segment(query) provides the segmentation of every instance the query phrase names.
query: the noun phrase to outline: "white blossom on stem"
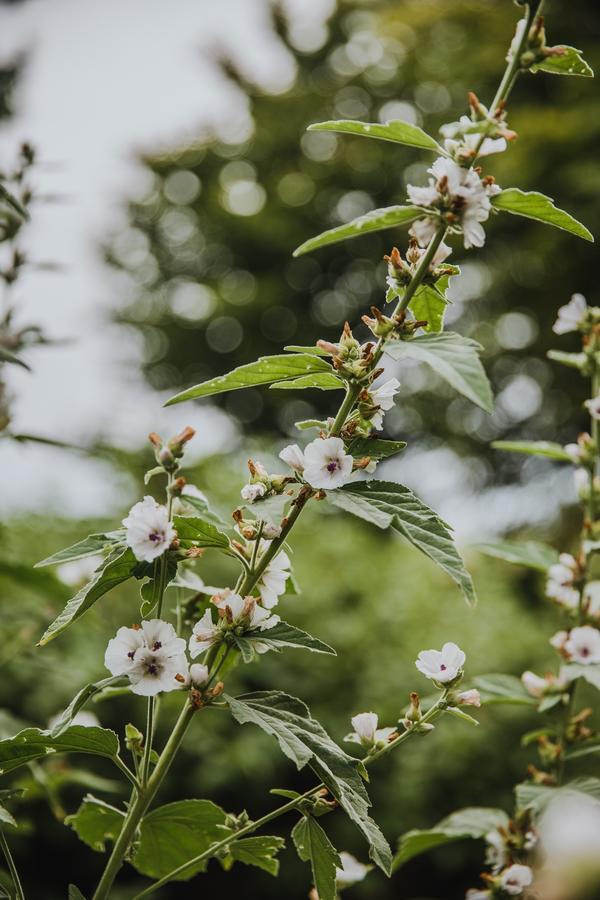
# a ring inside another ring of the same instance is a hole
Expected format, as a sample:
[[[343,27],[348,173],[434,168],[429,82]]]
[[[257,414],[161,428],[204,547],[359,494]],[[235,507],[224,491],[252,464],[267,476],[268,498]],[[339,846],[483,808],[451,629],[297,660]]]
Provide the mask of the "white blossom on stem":
[[[532,697],[541,698],[545,693],[549,685],[548,681],[529,670],[526,670],[521,676],[521,681],[526,690]]]
[[[248,483],[242,488],[240,492],[242,499],[249,503],[252,503],[265,496],[266,490],[266,486],[261,482],[257,482],[255,483]]]
[[[134,505],[123,522],[126,529],[126,542],[133,552],[137,560],[151,562],[162,555],[176,537],[176,532],[169,520],[167,508],[159,504],[150,496],[146,496]]]
[[[468,131],[474,125],[468,115],[463,115],[458,122],[449,123],[441,127],[440,131],[444,138],[444,147],[454,158],[471,158],[476,151],[479,157],[487,156],[496,153],[505,151],[507,147],[506,139],[502,137],[485,137],[481,143],[481,133]]]
[[[214,644],[219,643],[222,637],[222,629],[213,622],[212,615],[209,607],[200,619],[194,624],[189,642],[189,652],[192,660],[208,649]]]
[[[371,748],[379,743],[387,743],[388,738],[397,731],[394,727],[378,728],[378,715],[369,711],[355,715],[351,720],[354,732],[347,735],[344,740],[349,742],[358,743],[367,748]]]
[[[291,468],[297,472],[302,473],[304,469],[304,455],[300,447],[296,443],[283,448],[279,454],[279,458]]]
[[[378,408],[370,420],[371,423],[376,430],[381,430],[383,426],[384,413],[393,408],[395,395],[397,394],[400,387],[400,382],[394,377],[385,382],[377,388],[370,392],[370,397],[373,404]]]
[[[556,321],[553,326],[553,331],[557,334],[563,334],[579,330],[579,328],[587,312],[587,304],[584,296],[576,292],[568,303],[559,308]]]
[[[267,609],[271,609],[277,604],[279,596],[285,593],[286,585],[291,573],[291,563],[289,557],[285,551],[280,551],[271,561],[263,573],[257,585],[259,591],[261,604]],[[261,554],[267,551],[271,541],[261,541]]]
[[[517,896],[522,894],[526,888],[532,884],[533,880],[533,872],[531,868],[525,865],[519,864],[513,864],[500,874],[500,884],[505,893],[511,896]]]
[[[304,479],[314,488],[333,489],[341,487],[349,481],[352,475],[353,457],[346,453],[343,439],[336,437],[324,438],[317,438],[308,445],[304,452]]]
[[[574,557],[567,553],[561,553],[559,557],[559,563],[552,565],[548,571],[548,578],[546,584],[546,595],[563,606],[574,609],[579,604],[580,592],[573,585],[578,573],[578,566]]]
[[[453,700],[459,705],[464,705],[477,707],[481,707],[481,697],[480,692],[476,689],[471,689],[458,693]]]
[[[460,676],[466,659],[465,653],[453,642],[447,642],[443,646],[441,651],[431,649],[420,652],[415,663],[418,670],[428,678],[442,684],[452,682]]]
[[[589,624],[584,626],[576,627],[571,630],[567,638],[562,645],[562,651],[570,661],[585,665],[600,663],[600,631]]]
[[[105,655],[105,665],[113,675],[127,675],[132,684],[132,692],[143,696],[153,696],[162,691],[171,691],[181,687],[181,679],[185,679],[188,671],[188,665],[185,653],[185,641],[178,637],[172,625],[159,619],[154,619],[141,622],[141,626],[131,628],[121,627],[114,638],[109,641]]]
[[[208,681],[209,673],[209,669],[205,664],[195,663],[190,666],[189,673],[192,684],[197,687],[200,687]]]
[[[584,402],[584,405],[588,411],[592,419],[596,420],[600,420],[600,394],[593,398],[589,399]]]

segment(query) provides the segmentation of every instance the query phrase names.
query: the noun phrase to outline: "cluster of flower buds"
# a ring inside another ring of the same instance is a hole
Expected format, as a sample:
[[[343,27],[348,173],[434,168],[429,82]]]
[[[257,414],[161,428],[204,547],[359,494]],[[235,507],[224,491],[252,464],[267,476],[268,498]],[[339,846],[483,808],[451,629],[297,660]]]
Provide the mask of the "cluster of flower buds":
[[[426,251],[415,238],[411,236],[406,254],[406,259],[403,259],[398,248],[394,247],[389,255],[385,255],[384,259],[388,265],[388,273],[386,281],[389,289],[395,296],[401,296],[405,288],[411,281],[418,266]],[[424,283],[434,282],[445,275],[457,274],[457,267],[444,263],[452,251],[449,246],[442,242],[436,251],[423,278]],[[391,298],[388,292],[388,300]]]
[[[491,898],[502,898],[522,896],[533,883],[534,875],[532,869],[526,865],[514,863],[495,875],[482,874],[482,878],[487,884],[486,889],[474,889],[467,891],[466,900],[491,900]]]
[[[341,337],[338,342],[334,343],[324,340],[317,340],[317,346],[331,356],[332,365],[340,376],[351,379],[363,379],[370,371],[373,364],[373,345],[369,343],[361,345],[354,337],[349,323],[345,321]]]
[[[543,16],[538,16],[529,29],[526,37],[525,44],[520,53],[519,62],[521,68],[526,70],[547,58],[566,55],[567,49],[563,46],[547,46],[547,42]],[[528,26],[524,18],[518,23],[516,33],[506,60],[511,60],[520,47],[524,30]]]
[[[253,503],[269,495],[277,494],[281,494],[290,480],[287,476],[269,474],[264,466],[259,462],[249,459],[247,464],[250,475],[249,481],[241,490],[241,498],[248,503]]]
[[[235,637],[251,631],[265,631],[275,626],[279,621],[279,616],[271,615],[268,610],[258,604],[258,598],[251,596],[243,597],[227,589],[211,599],[218,612],[217,621],[213,621],[211,607],[207,608],[201,619],[194,625],[189,644],[189,652],[192,659],[209,649],[224,642],[231,642]],[[256,639],[252,644],[257,653],[263,653],[269,648]]]
[[[463,116],[457,121],[443,125],[440,130],[444,138],[444,148],[458,164],[470,164],[474,158],[504,151],[507,146],[507,141],[512,141],[517,137],[516,133],[507,127],[505,104],[502,103],[491,113],[472,91],[468,93],[470,116]]]
[[[154,432],[150,433],[149,439],[154,448],[155,457],[159,467],[165,471],[171,473],[176,472],[179,466],[179,460],[183,457],[185,445],[195,436],[195,430],[188,425],[183,431],[168,440],[167,442],[163,442],[162,438]]]
[[[572,443],[565,445],[564,450],[573,464],[577,466],[590,467],[594,465],[597,449],[595,443],[588,432],[583,432],[578,437],[576,443]]]

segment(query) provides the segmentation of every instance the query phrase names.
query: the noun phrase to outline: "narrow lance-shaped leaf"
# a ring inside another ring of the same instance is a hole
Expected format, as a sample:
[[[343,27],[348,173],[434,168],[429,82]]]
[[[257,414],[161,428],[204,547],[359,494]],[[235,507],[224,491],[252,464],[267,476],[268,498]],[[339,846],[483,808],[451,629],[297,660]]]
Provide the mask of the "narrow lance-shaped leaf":
[[[304,649],[323,654],[336,655],[335,650],[328,645],[300,629],[283,622],[279,622],[272,628],[263,631],[258,630],[247,632],[243,635],[235,638],[235,643],[241,651],[245,662],[250,662],[254,657],[254,645],[258,644],[262,649],[279,650],[286,648]]]
[[[307,375],[291,380],[274,383],[270,385],[270,389],[284,389],[291,390],[308,389],[331,390],[343,390],[345,386],[344,382],[334,374],[324,372]]]
[[[72,726],[56,738],[52,738],[50,732],[33,728],[25,729],[13,737],[0,741],[0,774],[5,774],[36,759],[43,758],[48,754],[64,752],[69,753],[79,752],[111,758],[117,757],[119,750],[119,742],[116,734],[111,730],[98,727]]]
[[[98,533],[90,535],[84,539],[62,550],[58,551],[50,556],[35,564],[35,568],[61,564],[67,562],[84,558],[102,553],[116,544],[124,542],[125,536],[125,530],[119,530],[111,533]]]
[[[310,862],[315,886],[319,900],[335,900],[336,894],[336,869],[343,867],[338,853],[320,824],[311,816],[305,816],[293,827],[292,838],[300,859],[305,862]]]
[[[359,760],[348,755],[335,744],[317,721],[312,718],[308,709],[301,701],[280,692],[268,691],[248,694],[236,698],[224,696],[235,719],[242,724],[252,723],[276,738],[283,753],[296,764],[299,769],[308,764],[326,786],[369,843],[370,855],[374,862],[389,874],[391,863],[391,853],[388,845],[375,822],[368,815],[369,801],[360,772],[362,764]]]
[[[74,622],[87,612],[95,602],[115,587],[132,577],[138,564],[132,551],[128,548],[117,547],[99,569],[92,580],[78,591],[48,628],[38,643],[38,646],[43,646],[56,637]]]
[[[96,682],[85,685],[76,695],[60,716],[56,723],[50,731],[50,735],[53,739],[58,737],[65,732],[78,712],[97,694],[103,691],[105,688],[114,686],[129,681],[123,676],[111,676]]]
[[[517,565],[522,565],[545,573],[551,566],[559,563],[559,554],[554,548],[536,541],[514,541],[506,540],[493,542],[478,543],[472,548],[489,556],[495,557]]]
[[[369,123],[353,120],[335,120],[311,124],[307,130],[314,131],[342,133],[378,139],[445,154],[445,152],[438,142],[419,127],[411,123],[400,120],[391,120],[384,123]]]
[[[538,192],[525,192],[517,188],[509,188],[501,192],[492,198],[491,202],[494,208],[552,225],[584,239],[593,242],[594,238],[590,231],[581,223],[567,212],[554,206],[554,202],[550,197]]]
[[[501,809],[472,807],[460,810],[450,815],[438,823],[434,828],[427,830],[412,830],[401,837],[398,851],[394,859],[394,870],[415,857],[436,847],[467,838],[475,839],[482,838],[491,831],[508,826],[509,820],[505,812]]]
[[[493,399],[490,385],[479,358],[482,347],[475,341],[452,332],[443,332],[420,335],[411,339],[387,344],[384,351],[395,360],[410,358],[427,364],[456,390],[474,403],[488,412],[492,411]]]
[[[469,603],[474,604],[476,600],[472,581],[455,546],[449,526],[406,487],[393,482],[374,480],[347,485],[337,490],[327,492],[327,499],[338,507],[383,529],[393,528],[440,566],[456,583]]]
[[[493,449],[509,452],[514,452],[529,455],[536,455],[545,457],[560,461],[570,462],[572,461],[562,445],[554,442],[544,441],[494,441],[491,445]]]
[[[30,366],[14,353],[4,347],[0,346],[0,363],[15,364],[31,372]]]
[[[224,375],[214,378],[181,392],[168,400],[166,406],[190,400],[214,395],[225,392],[294,379],[299,377],[316,373],[331,373],[332,369],[329,363],[319,357],[308,354],[286,354],[262,357],[253,362],[239,367]]]
[[[548,56],[531,66],[530,71],[534,73],[540,71],[552,74],[590,77],[594,77],[594,72],[587,62],[583,59],[581,50],[567,45],[558,45],[551,49],[559,52]]]
[[[295,250],[293,255],[297,257],[313,250],[332,244],[369,233],[411,223],[423,215],[423,209],[415,206],[399,206],[375,209],[343,225],[328,230],[313,238],[306,241]]]

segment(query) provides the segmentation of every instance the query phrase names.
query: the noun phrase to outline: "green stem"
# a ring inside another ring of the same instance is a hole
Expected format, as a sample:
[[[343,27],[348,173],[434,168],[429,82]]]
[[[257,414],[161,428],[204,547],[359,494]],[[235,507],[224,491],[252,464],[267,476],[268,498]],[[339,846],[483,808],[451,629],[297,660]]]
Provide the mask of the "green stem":
[[[152,750],[154,723],[154,717],[156,696],[148,697],[147,708],[146,729],[143,755],[141,769],[141,781],[143,786],[147,785],[150,769],[150,761]]]
[[[136,776],[119,756],[111,757],[117,767],[128,779],[136,790],[140,790],[141,785]],[[134,765],[135,763],[135,753],[134,755]]]
[[[279,807],[255,821],[250,823],[232,835],[217,842],[196,857],[175,869],[135,896],[132,900],[137,900],[150,895],[171,880],[183,874],[189,868],[212,857],[220,850],[238,840],[256,831],[273,820],[287,813],[298,810],[304,802],[327,787],[322,782],[298,797]],[[392,741],[380,749],[368,755],[363,761],[365,766],[369,766],[375,761],[386,755],[419,731],[416,726],[405,731]],[[429,723],[439,716],[446,707],[447,689],[439,699],[422,717],[421,724]]]
[[[11,877],[15,890],[15,896],[16,900],[25,900],[25,896],[16,867],[5,836],[3,829],[0,828],[0,847],[4,855]]]
[[[113,849],[92,900],[107,900],[115,878],[123,864],[124,859],[134,838],[142,818],[157,792],[171,765],[196,710],[190,703],[186,694],[185,705],[152,774],[140,792],[136,794],[129,808],[121,831],[114,845]]]

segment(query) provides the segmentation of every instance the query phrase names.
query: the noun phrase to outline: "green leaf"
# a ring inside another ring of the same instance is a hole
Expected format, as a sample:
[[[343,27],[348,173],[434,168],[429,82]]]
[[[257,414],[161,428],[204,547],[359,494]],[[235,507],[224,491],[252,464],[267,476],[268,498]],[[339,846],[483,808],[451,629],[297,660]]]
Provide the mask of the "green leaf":
[[[567,675],[572,678],[577,678],[581,677],[591,685],[600,690],[600,664],[583,665],[579,664],[571,663],[565,667]]]
[[[227,374],[214,378],[181,392],[168,400],[164,405],[167,406],[188,400],[215,395],[220,393],[295,379],[302,376],[318,373],[331,373],[331,365],[320,358],[311,354],[284,354],[267,357],[262,357],[251,363],[238,367]]]
[[[326,231],[304,242],[294,251],[293,256],[297,257],[316,249],[365,234],[377,231],[408,224],[423,216],[423,208],[414,206],[402,206],[398,205],[373,210],[345,224]]]
[[[568,752],[565,757],[568,760],[570,760],[600,753],[600,741],[590,741],[584,744],[583,744]]]
[[[354,458],[361,458],[367,456],[374,460],[379,460],[388,458],[395,455],[403,450],[407,446],[406,442],[373,438],[355,438],[348,443],[347,450]]]
[[[585,776],[576,779],[559,787],[553,787],[534,784],[530,782],[525,782],[516,786],[515,790],[516,804],[519,811],[530,809],[535,817],[541,813],[550,801],[566,794],[575,792],[584,794],[600,800],[600,779]]]
[[[196,512],[200,513],[200,517],[205,520],[222,527],[227,528],[228,526],[221,518],[211,507],[207,499],[201,495],[200,497],[184,492],[179,499],[179,500],[193,508]]]
[[[0,741],[0,774],[5,774],[36,759],[40,759],[51,753],[64,753],[79,752],[111,758],[117,757],[119,750],[119,742],[116,734],[111,730],[98,727],[72,726],[57,738],[52,738],[49,732],[34,728],[25,729],[13,737]]]
[[[274,876],[278,876],[279,862],[274,856],[286,845],[284,839],[278,836],[270,836],[254,836],[235,841],[229,848],[229,853],[232,860],[248,865],[256,866]]]
[[[571,368],[574,368],[580,371],[583,371],[589,361],[585,353],[572,353],[555,350],[549,350],[546,355],[548,359]]]
[[[503,540],[505,541],[487,542],[473,545],[473,549],[490,556],[504,560],[508,562],[545,572],[553,565],[559,563],[559,554],[555,549],[537,541],[519,541]]]
[[[7,825],[14,828],[18,827],[15,819],[6,807],[0,802],[0,829]]]
[[[213,524],[198,517],[180,516],[173,516],[173,523],[180,541],[185,545],[189,544],[199,548],[209,548],[211,547],[225,549],[229,548],[229,538]]]
[[[50,735],[53,739],[59,737],[70,725],[73,719],[77,714],[93,696],[102,691],[107,687],[123,683],[129,680],[124,676],[121,675],[117,676],[111,676],[94,683],[89,683],[82,688],[63,712],[58,720],[50,732]]]
[[[296,428],[300,430],[307,430],[315,428],[323,430],[327,428],[327,423],[322,420],[310,419],[308,420],[302,420],[294,423]]]
[[[0,363],[6,363],[19,365],[29,371],[31,371],[30,366],[26,363],[18,356],[7,349],[7,348],[0,346]]]
[[[34,569],[52,565],[57,565],[103,553],[112,548],[117,543],[123,543],[125,538],[124,529],[110,533],[100,533],[90,535],[83,540],[55,553],[34,565]]]
[[[570,462],[570,458],[564,449],[563,445],[557,443],[546,441],[494,441],[491,445],[493,449],[502,450],[508,452],[514,452],[529,455],[537,455],[561,461]]]
[[[68,900],[86,900],[85,896],[82,893],[75,884],[70,884],[68,888]]]
[[[93,579],[78,591],[48,628],[37,645],[42,646],[55,638],[92,607],[95,602],[115,587],[132,577],[138,563],[131,549],[127,548],[117,547],[97,571]]]
[[[582,56],[582,51],[567,45],[559,45],[552,48],[554,50],[558,50],[563,51],[561,55],[551,55],[546,57],[540,61],[535,63],[530,67],[530,71],[534,73],[538,71],[559,75],[565,75],[593,77],[594,73],[592,69]]]
[[[210,846],[233,832],[225,826],[226,814],[220,807],[208,800],[189,799],[167,804],[150,811],[142,820],[138,846],[132,862],[137,871],[154,879],[159,879],[206,851]],[[205,870],[209,862],[205,859],[176,876],[173,880],[187,880],[197,873]]]
[[[501,674],[487,674],[474,678],[474,684],[481,694],[482,703],[502,703],[532,705],[536,705],[537,701],[527,692],[519,679],[512,675],[499,673]]]
[[[89,794],[84,798],[77,812],[64,818],[65,824],[71,827],[82,841],[92,849],[98,852],[105,852],[107,841],[114,842],[119,835],[125,816],[124,812]]]
[[[438,823],[432,830],[412,830],[401,837],[398,851],[394,859],[394,869],[398,868],[413,858],[429,850],[442,845],[466,838],[477,839],[482,838],[491,831],[500,828],[507,828],[510,819],[502,809],[472,807],[458,811],[450,815]]]
[[[321,357],[331,356],[329,352],[315,345],[306,346],[294,345],[286,345],[283,349],[288,352],[304,354],[308,354]]]
[[[241,636],[235,638],[235,643],[241,651],[245,662],[251,662],[254,657],[254,643],[275,651],[285,648],[291,648],[306,649],[311,651],[325,654],[336,655],[335,651],[331,647],[302,630],[281,621],[272,628],[262,631],[258,629],[254,631],[250,631]]]
[[[393,528],[442,568],[458,585],[468,603],[474,604],[476,600],[472,581],[454,544],[450,527],[406,487],[393,482],[373,480],[349,484],[337,490],[327,492],[327,499],[338,507],[383,529]]]
[[[242,724],[252,723],[276,738],[283,753],[296,764],[299,769],[308,764],[326,786],[369,843],[371,859],[389,874],[391,863],[391,854],[388,844],[376,824],[368,815],[369,799],[360,773],[361,761],[348,755],[335,744],[317,721],[312,718],[307,707],[299,700],[277,691],[266,691],[247,694],[236,698],[224,696],[234,718]]]
[[[411,339],[387,344],[384,351],[395,360],[408,358],[427,363],[441,377],[460,393],[485,410],[491,413],[493,406],[493,399],[490,385],[478,355],[482,349],[481,344],[453,332],[422,334]]]
[[[307,131],[321,131],[351,134],[393,142],[421,149],[429,150],[446,155],[443,149],[438,142],[419,127],[410,123],[399,120],[390,120],[383,124],[379,123],[368,123],[352,120],[337,120],[311,124]]]
[[[545,195],[535,191],[525,192],[517,188],[509,188],[494,196],[491,201],[493,207],[499,210],[533,219],[556,227],[589,241],[594,242],[593,236],[585,226],[568,213],[554,206],[554,201]]]
[[[335,900],[336,894],[336,869],[343,867],[338,853],[320,824],[311,816],[305,816],[294,826],[292,837],[300,859],[305,862],[310,862],[313,876],[313,880],[319,900]]]
[[[436,281],[434,285],[423,284],[419,287],[410,303],[410,308],[417,320],[426,320],[428,324],[423,328],[427,332],[442,332],[445,312],[449,301],[445,295],[448,288],[451,275],[444,275]]]
[[[302,376],[296,379],[274,383],[270,385],[270,389],[278,389],[297,390],[302,389],[339,390],[345,388],[345,384],[339,377],[332,373],[317,373],[315,374]]]

